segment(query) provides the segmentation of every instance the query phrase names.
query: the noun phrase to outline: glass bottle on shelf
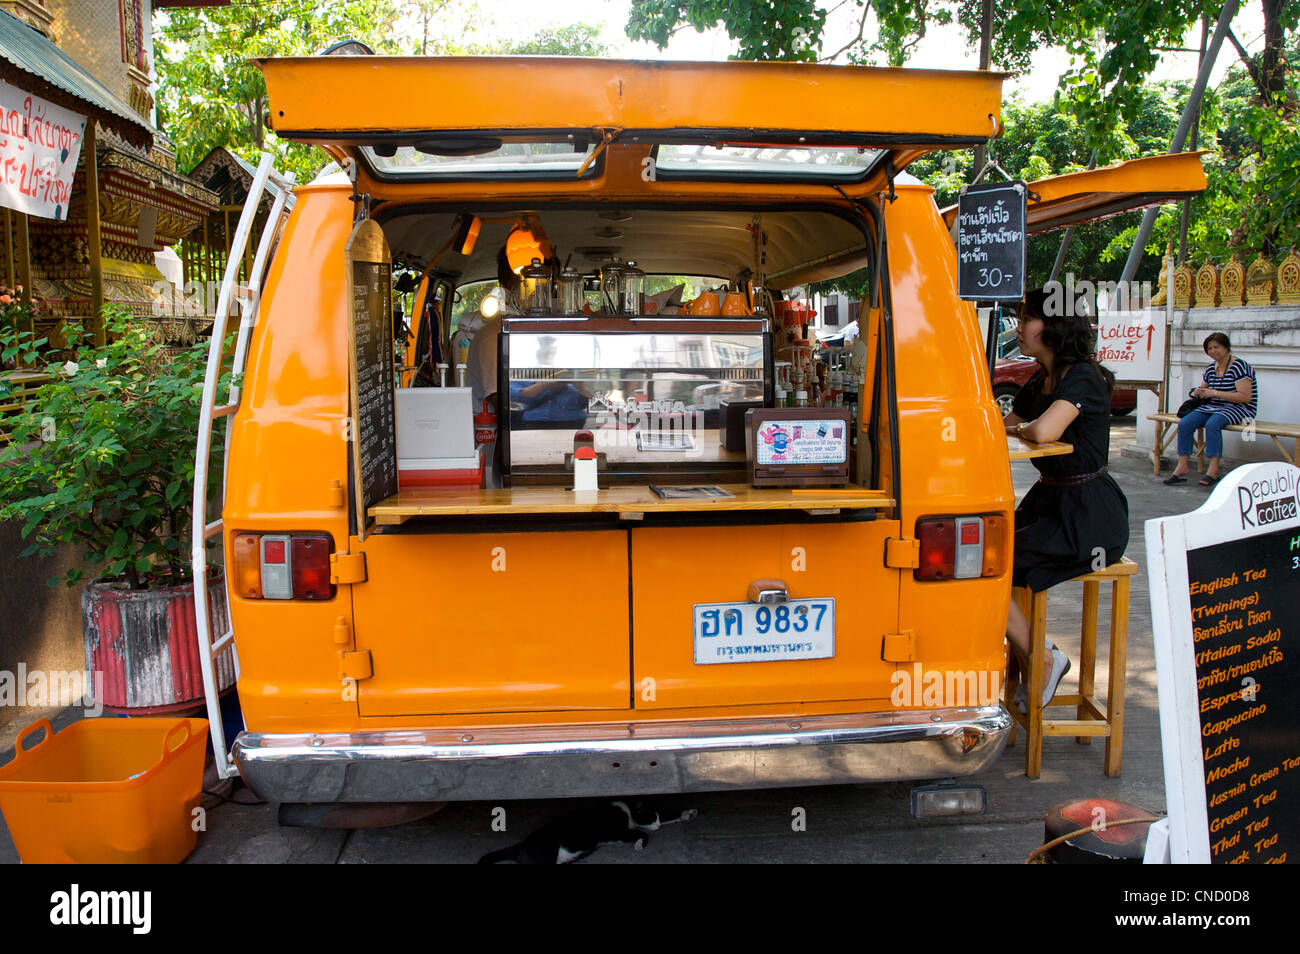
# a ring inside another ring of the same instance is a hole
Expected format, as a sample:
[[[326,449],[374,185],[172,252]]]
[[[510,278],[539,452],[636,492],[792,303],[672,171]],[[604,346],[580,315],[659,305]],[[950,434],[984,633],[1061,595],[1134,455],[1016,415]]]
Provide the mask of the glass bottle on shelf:
[[[584,279],[581,273],[570,267],[565,267],[562,272],[559,281],[559,313],[563,315],[577,315],[582,313],[584,301]]]
[[[544,316],[550,314],[551,306],[551,269],[543,264],[540,258],[533,258],[531,263],[520,270],[520,295],[524,313],[531,316]]]
[[[622,294],[620,310],[623,315],[641,315],[644,311],[644,293],[645,273],[637,267],[635,262],[629,260],[622,270]]]
[[[616,258],[600,269],[600,281],[602,305],[602,313],[608,316],[620,315],[623,301],[623,267],[620,261]]]

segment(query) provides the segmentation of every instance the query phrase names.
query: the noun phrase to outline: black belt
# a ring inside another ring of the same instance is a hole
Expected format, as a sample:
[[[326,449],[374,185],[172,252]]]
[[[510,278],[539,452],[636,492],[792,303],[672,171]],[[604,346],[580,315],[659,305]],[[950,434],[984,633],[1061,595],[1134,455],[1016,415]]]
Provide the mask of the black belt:
[[[1084,484],[1104,475],[1108,470],[1108,466],[1104,466],[1092,473],[1079,475],[1053,476],[1040,475],[1037,481],[1048,486],[1076,486]]]

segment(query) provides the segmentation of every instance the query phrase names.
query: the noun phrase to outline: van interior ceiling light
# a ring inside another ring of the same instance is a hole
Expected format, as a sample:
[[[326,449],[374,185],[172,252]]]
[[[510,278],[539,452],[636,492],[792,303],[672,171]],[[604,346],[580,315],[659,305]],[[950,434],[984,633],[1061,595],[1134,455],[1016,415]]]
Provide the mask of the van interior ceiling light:
[[[506,300],[506,290],[500,286],[495,286],[484,298],[480,305],[480,313],[485,318],[491,319],[497,317],[505,310]]]
[[[459,217],[454,242],[454,247],[459,255],[469,256],[473,251],[482,226],[482,220],[476,215],[465,214]]]
[[[534,216],[527,216],[519,221],[510,232],[506,244],[506,255],[510,268],[517,274],[536,257],[545,263],[554,258],[554,253],[548,238],[539,220]]]

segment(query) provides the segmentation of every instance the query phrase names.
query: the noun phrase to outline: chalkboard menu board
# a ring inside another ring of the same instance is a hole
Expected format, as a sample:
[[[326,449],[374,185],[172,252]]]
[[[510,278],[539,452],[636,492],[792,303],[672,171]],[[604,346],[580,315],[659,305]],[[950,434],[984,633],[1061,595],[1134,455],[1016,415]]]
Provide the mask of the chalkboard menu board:
[[[1211,855],[1214,863],[1276,863],[1300,857],[1300,644],[1300,527],[1187,551],[1187,557]]]
[[[1019,301],[1024,297],[1026,266],[1026,189],[1022,182],[973,185],[966,187],[959,196],[957,222],[958,279],[959,297],[965,300],[994,301]]]
[[[1198,863],[1286,863],[1300,859],[1300,673],[1300,469],[1284,463],[1239,466],[1217,484],[1209,499],[1194,512],[1147,521],[1145,531],[1149,568],[1168,822],[1168,861]]]
[[[351,430],[358,536],[363,540],[369,523],[368,508],[398,492],[395,416],[394,403],[395,373],[391,310],[391,265],[381,229],[369,219],[359,222],[347,244],[351,319],[349,328],[352,426]]]

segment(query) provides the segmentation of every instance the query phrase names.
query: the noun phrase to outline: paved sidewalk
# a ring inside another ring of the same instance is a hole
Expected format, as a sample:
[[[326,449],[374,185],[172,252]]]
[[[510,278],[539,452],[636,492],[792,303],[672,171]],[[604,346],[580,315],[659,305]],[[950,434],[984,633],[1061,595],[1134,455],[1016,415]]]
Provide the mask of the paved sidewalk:
[[[738,862],[1021,862],[1042,840],[1042,819],[1051,804],[1083,797],[1104,795],[1163,813],[1163,780],[1143,525],[1146,519],[1196,509],[1211,491],[1193,484],[1168,487],[1152,476],[1149,462],[1120,454],[1135,439],[1132,418],[1115,423],[1111,436],[1111,471],[1129,499],[1131,528],[1128,556],[1143,566],[1132,587],[1123,776],[1112,780],[1103,775],[1104,740],[1081,746],[1071,738],[1045,739],[1042,778],[1030,782],[1023,774],[1023,738],[980,780],[988,792],[988,814],[973,818],[919,822],[909,816],[910,783],[697,795],[684,800],[700,814],[693,822],[662,828],[640,853],[622,845],[603,848],[583,863]],[[473,862],[487,852],[515,842],[544,822],[574,807],[569,801],[452,804],[427,819],[392,828],[350,832],[279,828],[274,806],[234,804],[207,797],[208,825],[189,863],[290,863]],[[1077,664],[1079,583],[1052,589],[1048,631]],[[8,761],[16,734],[33,716],[0,709],[0,763]],[[1034,482],[1032,465],[1018,462],[1013,468],[1018,496]],[[6,832],[0,826],[0,863],[18,860]],[[493,808],[505,807],[508,832],[493,831]],[[1099,617],[1104,625],[1109,615],[1109,587],[1103,587]],[[792,831],[796,809],[803,809],[806,831]],[[1106,643],[1100,638],[1098,672],[1105,672]],[[236,786],[235,800],[252,800],[251,792]],[[1064,683],[1068,692],[1075,684],[1073,670]],[[70,721],[77,713],[63,713],[59,721]]]

